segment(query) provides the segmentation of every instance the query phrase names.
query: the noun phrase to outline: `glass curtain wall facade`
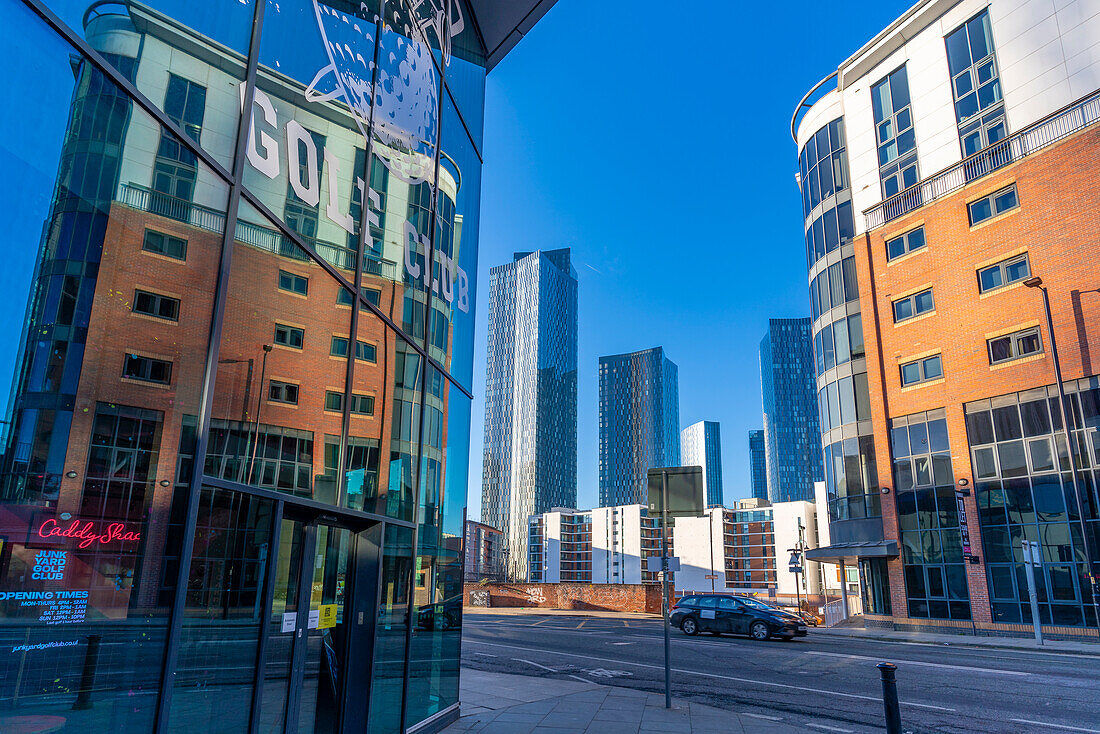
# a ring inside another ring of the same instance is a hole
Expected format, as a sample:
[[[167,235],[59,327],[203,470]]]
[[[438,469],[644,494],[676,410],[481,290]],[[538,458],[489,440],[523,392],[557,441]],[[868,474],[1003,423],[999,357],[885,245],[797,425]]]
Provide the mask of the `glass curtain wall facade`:
[[[637,352],[603,357],[599,361],[599,449],[600,465],[599,506],[604,507],[634,504],[647,505],[647,473],[650,468],[680,465],[680,443],[677,366],[665,355],[662,347]]]
[[[513,262],[490,269],[484,453],[482,487],[482,520],[502,532],[504,575],[510,580],[528,580],[528,519],[553,507],[575,507],[577,494],[577,277],[568,249],[515,254]]]
[[[684,429],[681,433],[681,461],[684,466],[700,466],[703,470],[703,490],[705,506],[710,507],[723,505],[720,423],[711,421],[700,421]]]
[[[765,443],[763,430],[749,431],[749,454],[751,497],[758,499],[767,499],[767,476]]]
[[[0,461],[0,648],[0,730],[16,729],[30,717],[57,731],[187,731],[215,720],[221,732],[398,732],[458,705],[459,635],[432,624],[424,612],[461,594],[480,178],[485,52],[466,4],[292,0],[275,3],[96,2],[24,0],[0,9],[0,56],[9,75],[9,102],[0,111],[0,159],[7,174],[6,342],[12,345],[0,378],[11,382]],[[26,116],[17,100],[34,100],[34,125]]]
[[[831,538],[834,544],[854,540],[882,540],[881,512],[862,325],[853,244],[854,224],[843,117],[822,126],[805,144],[799,154],[813,338],[813,359],[824,462],[824,473],[830,518]],[[842,524],[849,520],[860,520],[858,524]]]
[[[814,501],[814,482],[822,480],[823,471],[819,420],[814,382],[811,319],[770,319],[768,332],[760,343],[760,360],[768,497],[771,502]]]

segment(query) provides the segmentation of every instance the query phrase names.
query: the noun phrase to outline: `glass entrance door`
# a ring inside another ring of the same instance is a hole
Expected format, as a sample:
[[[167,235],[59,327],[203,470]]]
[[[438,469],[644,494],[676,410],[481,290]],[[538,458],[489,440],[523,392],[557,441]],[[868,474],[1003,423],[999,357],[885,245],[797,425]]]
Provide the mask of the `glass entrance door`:
[[[282,522],[271,613],[268,623],[262,694],[257,730],[266,734],[331,734],[365,724],[369,669],[371,650],[377,580],[379,525],[357,530],[324,520],[285,517]]]

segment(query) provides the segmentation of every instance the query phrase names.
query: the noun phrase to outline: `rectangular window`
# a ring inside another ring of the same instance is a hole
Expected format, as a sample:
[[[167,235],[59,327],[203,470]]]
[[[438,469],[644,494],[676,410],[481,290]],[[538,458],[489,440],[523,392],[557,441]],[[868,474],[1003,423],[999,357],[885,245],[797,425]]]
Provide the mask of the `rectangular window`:
[[[325,411],[342,412],[343,408],[343,393],[329,390],[330,391],[326,391],[325,402]]]
[[[180,303],[179,299],[174,298],[136,289],[132,306],[132,312],[178,322]]]
[[[971,227],[975,225],[1017,207],[1019,203],[1015,185],[1012,185],[968,204],[968,209]]]
[[[300,328],[288,326],[280,324],[275,324],[274,343],[277,344],[297,349],[302,349],[304,340],[304,330]]]
[[[348,353],[348,346],[349,340],[344,337],[333,336],[331,340],[330,349],[330,356],[347,357]]]
[[[128,353],[124,358],[123,377],[131,379],[160,384],[169,384],[171,379],[172,362]]]
[[[907,386],[941,378],[943,374],[941,354],[929,357],[902,364],[900,368],[902,385]]]
[[[1043,352],[1040,333],[1038,326],[1027,329],[987,341],[989,361],[991,365],[1014,360],[1031,355]]]
[[[926,246],[925,234],[922,226],[886,241],[887,256],[889,261],[906,254],[920,249]]]
[[[351,412],[362,415],[373,415],[374,411],[374,397],[369,395],[361,395],[353,394],[351,397]]]
[[[358,360],[370,362],[376,362],[376,349],[375,345],[362,341],[357,341],[356,346],[356,359]]]
[[[893,302],[894,319],[896,323],[933,311],[935,307],[931,288],[923,291],[898,300]]]
[[[298,404],[299,388],[297,384],[274,380],[269,380],[268,401],[297,405]]]
[[[1027,252],[1020,255],[981,269],[977,271],[980,292],[985,293],[1008,285],[1029,278],[1031,274]]]
[[[365,300],[375,306],[379,306],[380,302],[381,291],[377,289],[362,286],[360,290],[362,295]],[[336,301],[338,305],[351,306],[353,299],[352,294],[344,288],[340,288],[338,292]],[[368,310],[363,306],[361,305],[361,310]]]
[[[945,37],[954,103],[963,157],[968,158],[1005,139],[1008,133],[988,10],[984,10]],[[965,164],[966,180],[972,180],[1012,161],[1011,153],[1002,145],[986,154],[977,157]]]
[[[278,285],[279,289],[303,295],[308,295],[308,278],[291,272],[280,270],[279,273]]]
[[[878,150],[878,159],[884,199],[889,198],[916,184],[919,180],[915,139],[906,70],[904,65],[873,86],[871,92]]]
[[[167,256],[181,261],[186,259],[187,247],[187,240],[151,230],[146,229],[142,249],[146,251]]]

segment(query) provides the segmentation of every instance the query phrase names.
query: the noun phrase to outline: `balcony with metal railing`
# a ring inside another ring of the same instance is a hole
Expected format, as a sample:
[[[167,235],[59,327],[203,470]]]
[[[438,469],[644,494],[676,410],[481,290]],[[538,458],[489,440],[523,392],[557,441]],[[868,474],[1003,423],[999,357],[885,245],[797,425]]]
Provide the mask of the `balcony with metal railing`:
[[[1100,121],[1100,91],[1094,93],[1038,121],[1005,139],[991,145],[953,165],[924,179],[913,186],[864,211],[866,229],[870,231],[960,189],[964,186],[1009,164],[1022,159]]]
[[[226,218],[223,212],[131,183],[120,184],[117,201],[129,207],[175,220],[211,232],[221,234],[224,230]],[[300,261],[308,261],[309,255],[290,239],[277,230],[238,219],[233,237],[237,242],[284,257]],[[344,246],[299,234],[301,239],[313,248],[319,256],[335,267],[348,271],[355,270],[355,251]],[[389,260],[377,258],[367,254],[364,260],[364,273],[395,280],[397,276],[397,264]]]

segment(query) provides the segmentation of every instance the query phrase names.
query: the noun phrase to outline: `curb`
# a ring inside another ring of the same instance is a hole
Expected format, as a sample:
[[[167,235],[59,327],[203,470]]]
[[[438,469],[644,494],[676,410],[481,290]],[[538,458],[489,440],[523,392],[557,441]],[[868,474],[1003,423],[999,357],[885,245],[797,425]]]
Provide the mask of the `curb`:
[[[885,634],[849,634],[824,628],[818,628],[814,630],[814,635],[824,635],[836,638],[865,639],[888,642],[901,642],[934,646],[947,646],[974,649],[985,649],[1008,650],[1024,652],[1051,652],[1088,657],[1100,657],[1100,645],[1096,651],[1088,650],[1079,650],[1044,647],[1029,647],[999,643],[978,643],[970,640],[971,636],[959,636],[959,641],[913,639]],[[993,637],[982,637],[981,639],[998,639]],[[1093,644],[1085,642],[1076,644]]]

